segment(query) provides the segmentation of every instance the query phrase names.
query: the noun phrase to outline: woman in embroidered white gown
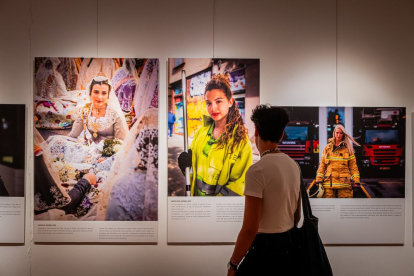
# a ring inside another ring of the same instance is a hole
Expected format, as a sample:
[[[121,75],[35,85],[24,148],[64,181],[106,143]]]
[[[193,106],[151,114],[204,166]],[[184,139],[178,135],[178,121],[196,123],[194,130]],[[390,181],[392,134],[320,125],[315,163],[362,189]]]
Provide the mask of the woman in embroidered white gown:
[[[104,140],[109,139],[113,139],[124,140],[128,131],[127,124],[116,98],[113,94],[111,85],[106,77],[98,76],[93,79],[88,88],[91,103],[87,103],[81,110],[81,113],[76,120],[68,136],[57,135],[49,137],[46,142],[53,159],[57,158],[64,161],[72,164],[76,164],[76,169],[83,170],[93,169],[94,173],[98,173],[102,171],[109,171],[115,158],[115,154],[107,158],[103,158],[101,152],[104,146]]]
[[[54,203],[46,208],[41,203],[45,201],[51,195],[56,196],[52,189],[56,190],[56,186],[62,190],[61,183],[74,184],[79,180],[80,175],[76,175],[81,172],[85,173],[90,172],[96,174],[98,178],[104,186],[109,171],[116,157],[116,153],[108,157],[103,157],[102,152],[105,139],[117,139],[121,141],[125,139],[128,129],[126,122],[116,97],[114,97],[111,85],[106,77],[98,76],[92,80],[87,90],[90,96],[90,103],[87,103],[82,109],[68,136],[57,135],[51,136],[44,142],[38,142],[39,146],[45,151],[44,155],[46,167],[50,174],[58,176],[59,179],[52,181],[45,180],[42,184],[42,192],[36,193],[37,199],[34,209],[38,211],[47,210],[52,210],[55,205],[59,205]],[[80,206],[85,208],[74,212],[75,216],[88,219],[90,208],[97,202],[99,191],[96,189],[91,189],[87,194]],[[73,219],[73,215],[69,214],[67,215],[59,215],[59,219]],[[50,218],[57,216],[50,214],[58,212],[54,211],[45,217]],[[37,173],[41,176],[41,171]],[[65,194],[61,191],[59,194]],[[46,191],[50,191],[50,195]],[[84,216],[87,212],[88,216]]]
[[[120,105],[116,103],[109,104],[110,100],[111,90],[112,88],[107,78],[100,76],[93,79],[89,87],[89,95],[92,103],[86,105],[82,108],[81,113],[74,124],[71,131],[68,136],[75,138],[80,138],[89,144],[93,143],[97,144],[103,140],[115,138],[117,139],[124,140],[127,132],[127,128],[124,116],[120,109],[115,107]]]

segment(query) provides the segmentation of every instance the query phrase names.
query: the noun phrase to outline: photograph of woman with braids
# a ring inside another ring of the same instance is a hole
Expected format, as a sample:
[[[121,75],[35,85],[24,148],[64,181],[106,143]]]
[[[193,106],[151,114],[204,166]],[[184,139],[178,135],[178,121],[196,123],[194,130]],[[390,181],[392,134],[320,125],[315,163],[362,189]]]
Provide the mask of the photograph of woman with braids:
[[[249,118],[251,110],[259,103],[259,60],[208,59],[170,59],[169,89],[169,111],[177,117],[174,127],[173,135],[169,140],[169,196],[182,196],[186,195],[195,196],[243,196],[245,176],[246,171],[258,157],[252,136],[254,132],[254,127],[250,121],[247,123],[245,118]],[[181,86],[182,78],[175,80],[177,74],[181,75],[181,70],[185,70],[186,76],[187,90],[183,94]],[[184,125],[182,121],[187,118],[188,142],[188,151],[184,151]],[[190,187],[186,189],[185,170],[190,167]],[[183,96],[187,96],[187,115],[183,116]],[[200,72],[199,68],[204,68]],[[189,190],[189,194],[184,192]]]

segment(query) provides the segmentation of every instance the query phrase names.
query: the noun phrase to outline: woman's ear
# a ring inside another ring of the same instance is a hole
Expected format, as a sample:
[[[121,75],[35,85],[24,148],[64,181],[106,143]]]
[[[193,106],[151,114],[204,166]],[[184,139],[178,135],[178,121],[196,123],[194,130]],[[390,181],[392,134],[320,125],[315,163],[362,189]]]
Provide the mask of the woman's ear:
[[[234,101],[235,101],[233,97],[229,100],[229,108],[233,105]]]

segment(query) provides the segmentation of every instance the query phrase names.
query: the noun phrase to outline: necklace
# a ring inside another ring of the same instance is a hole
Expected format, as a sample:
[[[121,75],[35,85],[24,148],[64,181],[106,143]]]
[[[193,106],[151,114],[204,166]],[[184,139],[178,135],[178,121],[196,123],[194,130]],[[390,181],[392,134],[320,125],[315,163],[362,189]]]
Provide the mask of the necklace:
[[[97,138],[98,135],[97,132],[100,126],[99,123],[93,122],[91,122],[91,126],[93,131],[93,137],[96,138]]]
[[[92,128],[93,132],[93,137],[96,138],[97,138],[98,134],[99,133],[97,133],[100,126],[100,124],[96,122],[91,122],[91,124],[90,124]],[[99,108],[95,108],[96,112],[96,119],[98,119],[99,113],[99,111],[104,109],[106,107],[104,107],[100,109]]]
[[[275,152],[277,153],[282,152],[277,148],[273,149],[270,149],[263,152],[260,156],[261,158],[266,155],[266,154]]]
[[[100,110],[97,108],[95,108],[96,112],[96,115],[99,116],[99,114]],[[105,107],[102,107],[104,108],[101,108],[102,111]]]

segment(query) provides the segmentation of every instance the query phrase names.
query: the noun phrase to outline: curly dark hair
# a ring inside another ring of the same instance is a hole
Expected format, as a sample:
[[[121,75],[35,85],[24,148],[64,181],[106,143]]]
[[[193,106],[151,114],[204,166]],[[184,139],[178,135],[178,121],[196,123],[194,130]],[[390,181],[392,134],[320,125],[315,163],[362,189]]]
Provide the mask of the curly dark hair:
[[[244,124],[243,119],[237,106],[236,102],[234,101],[232,106],[229,109],[224,130],[217,143],[218,149],[223,148],[226,142],[227,141],[232,138],[234,142],[233,143],[230,150],[233,151],[234,146],[237,146],[241,141],[245,141],[248,136],[248,131]],[[233,95],[231,89],[230,81],[229,79],[230,75],[227,73],[225,74],[218,74],[214,75],[211,79],[206,85],[204,95],[209,91],[216,89],[221,90],[229,101]],[[238,127],[235,132],[233,138],[233,131],[236,126]]]
[[[289,116],[287,112],[283,108],[275,106],[271,106],[270,104],[263,104],[257,106],[252,113],[251,118],[256,128],[261,139],[265,141],[278,142],[282,138],[283,132],[285,128],[289,121]]]

